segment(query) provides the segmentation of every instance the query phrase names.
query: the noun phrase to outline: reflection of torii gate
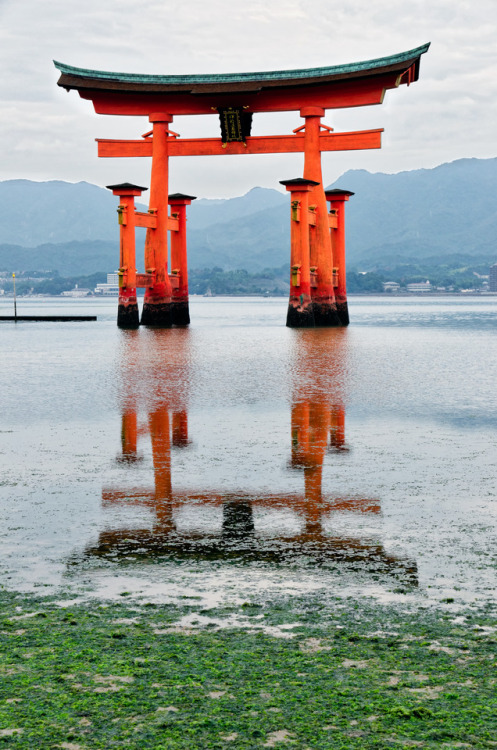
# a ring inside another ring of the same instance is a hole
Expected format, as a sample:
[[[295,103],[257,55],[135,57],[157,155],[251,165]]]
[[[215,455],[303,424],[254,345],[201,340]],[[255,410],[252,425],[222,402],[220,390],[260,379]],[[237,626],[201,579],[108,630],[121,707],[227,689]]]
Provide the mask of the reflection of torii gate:
[[[148,415],[148,426],[139,428],[136,411],[129,410],[122,416],[122,453],[117,459],[130,464],[140,459],[137,439],[149,432],[151,440],[154,470],[154,488],[105,488],[102,492],[102,507],[131,506],[147,507],[154,513],[153,529],[126,528],[110,529],[100,532],[97,545],[87,546],[84,556],[131,555],[135,557],[172,554],[175,558],[190,557],[209,559],[236,559],[276,562],[303,556],[318,563],[335,561],[339,563],[405,578],[412,584],[417,584],[417,570],[414,562],[388,553],[381,543],[372,539],[329,535],[323,530],[323,522],[328,514],[337,512],[379,514],[381,509],[378,500],[360,497],[338,497],[325,495],[322,490],[323,459],[327,450],[337,451],[346,450],[344,429],[345,417],[343,405],[322,403],[295,404],[292,408],[292,450],[290,464],[292,468],[303,470],[305,489],[303,493],[242,493],[211,490],[184,491],[173,488],[171,468],[171,446],[184,447],[188,444],[187,411],[170,410],[165,403]],[[266,539],[260,539],[255,532],[253,513],[256,508],[290,510],[303,520],[303,529],[292,535],[275,533]],[[220,535],[177,530],[174,513],[185,507],[223,507],[222,531]]]
[[[303,179],[282,182],[292,193],[292,265],[290,297],[287,325],[294,327],[348,325],[345,283],[344,254],[338,251],[344,240],[340,233],[340,215],[349,193],[342,191],[331,198],[336,204],[328,215],[321,171],[321,152],[381,147],[381,129],[336,134],[320,121],[327,109],[381,104],[386,90],[418,80],[420,55],[427,51],[429,44],[404,53],[370,61],[315,69],[233,74],[168,76],[114,73],[76,68],[55,62],[61,73],[58,84],[68,90],[75,88],[83,99],[91,99],[98,114],[148,116],[153,130],[144,134],[142,140],[99,140],[99,157],[152,157],[149,214],[134,212],[133,200],[144,189],[128,184],[111,186],[120,199],[121,249],[121,290],[117,323],[125,328],[138,326],[137,285],[146,288],[141,324],[168,327],[174,323],[182,325],[189,322],[187,294],[185,227],[181,227],[181,209],[168,216],[168,156],[280,153],[304,152]],[[290,135],[270,136],[249,136],[254,112],[299,111],[305,122]],[[210,114],[216,111],[221,119],[221,138],[182,139],[169,128],[174,116]],[[145,246],[145,274],[137,277],[134,252],[134,225],[147,227]],[[177,237],[173,242],[184,244],[184,265],[172,258],[172,284],[168,272],[168,229]],[[181,196],[183,209],[192,196]]]
[[[347,331],[326,329],[297,332],[293,342],[295,348],[294,369],[291,386],[290,444],[288,468],[302,474],[302,489],[289,492],[272,485],[263,493],[235,485],[232,489],[204,486],[199,472],[197,487],[188,489],[180,486],[186,469],[174,471],[174,452],[191,446],[188,421],[189,390],[191,385],[191,364],[190,331],[177,329],[172,331],[157,330],[150,332],[154,344],[131,330],[121,342],[122,347],[119,359],[121,375],[121,449],[116,461],[127,466],[125,482],[102,488],[103,508],[140,507],[150,509],[153,519],[153,528],[110,528],[99,533],[97,542],[86,547],[86,556],[137,556],[171,555],[175,558],[220,559],[230,558],[275,562],[304,557],[317,563],[326,561],[407,578],[416,583],[416,566],[414,562],[390,553],[375,539],[328,533],[325,525],[335,513],[379,515],[381,511],[380,500],[371,497],[338,495],[323,487],[323,467],[327,453],[346,453],[344,393],[340,384],[341,370],[347,359]],[[222,509],[222,527],[210,533],[181,528],[177,514],[186,508],[195,515],[205,507]],[[137,487],[129,477],[143,476],[143,471],[135,472],[134,465],[142,460],[140,441],[149,438],[152,450],[153,485]],[[272,510],[273,526],[260,534],[254,518],[256,510]],[[289,511],[301,527],[292,534],[283,532],[278,522]],[[138,418],[146,412],[146,421]]]

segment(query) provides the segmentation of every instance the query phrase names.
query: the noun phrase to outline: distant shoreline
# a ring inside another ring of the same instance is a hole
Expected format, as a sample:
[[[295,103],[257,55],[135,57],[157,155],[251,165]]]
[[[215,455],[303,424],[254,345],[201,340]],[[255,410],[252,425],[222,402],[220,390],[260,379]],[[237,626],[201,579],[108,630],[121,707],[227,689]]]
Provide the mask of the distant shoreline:
[[[480,291],[464,292],[431,292],[352,292],[347,294],[347,298],[362,297],[409,298],[423,298],[427,299],[435,297],[488,297],[493,298],[497,297],[497,292]],[[80,301],[82,300],[87,301],[119,300],[117,296],[113,297],[109,296],[102,297],[95,295],[69,297],[67,296],[42,294],[44,295],[21,295],[17,294],[17,299],[28,300],[42,299],[59,300],[65,300],[69,302]],[[258,294],[233,294],[225,293],[216,295],[191,294],[189,299],[199,299],[203,298],[210,299],[229,297],[235,299],[240,298],[285,299],[288,295]],[[0,300],[13,300],[13,294],[5,294],[0,296]]]

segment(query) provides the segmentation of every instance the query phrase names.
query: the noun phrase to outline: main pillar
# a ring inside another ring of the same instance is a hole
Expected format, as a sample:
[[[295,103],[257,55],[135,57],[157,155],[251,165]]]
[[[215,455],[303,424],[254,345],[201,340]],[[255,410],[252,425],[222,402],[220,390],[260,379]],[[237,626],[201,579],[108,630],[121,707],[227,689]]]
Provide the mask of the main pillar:
[[[136,261],[135,238],[135,215],[134,198],[140,195],[146,188],[127,183],[107,186],[115,195],[120,197],[120,204],[118,208],[120,231],[120,256],[119,279],[118,326],[122,328],[139,328],[139,317],[136,290]]]
[[[168,259],[168,165],[169,151],[168,144],[169,136],[168,123],[172,122],[172,115],[163,113],[155,113],[148,116],[153,125],[151,182],[149,211],[154,212],[157,218],[156,227],[147,229],[145,245],[145,272],[155,273],[155,280],[154,285],[146,289],[141,321],[143,325],[166,328],[172,326],[172,291],[167,269]]]
[[[291,261],[290,294],[286,325],[290,327],[315,327],[313,309],[311,304],[309,230],[309,195],[316,182],[308,179],[297,178],[290,180],[280,181],[291,194]]]
[[[155,410],[149,413],[149,429],[151,441],[154,472],[155,488],[154,498],[159,503],[156,507],[156,511],[159,516],[160,505],[160,501],[170,501],[172,496],[171,457],[171,439],[170,418],[167,406],[163,403],[156,405]],[[170,514],[170,508],[167,504],[161,508],[164,509],[168,518]]]
[[[304,145],[304,178],[316,183],[309,196],[309,203],[313,206],[316,216],[315,224],[310,231],[310,263],[313,276],[313,285],[311,289],[312,303],[315,326],[320,327],[329,327],[340,326],[341,322],[337,313],[333,284],[333,261],[328,222],[327,204],[323,186],[320,143],[321,118],[326,112],[321,107],[309,106],[300,110],[300,115],[305,118]]]
[[[349,324],[349,319],[346,288],[346,262],[345,239],[345,203],[354,193],[350,191],[338,189],[332,189],[325,192],[326,198],[330,205],[330,229],[332,250],[335,266],[333,270],[333,275],[336,280],[335,291],[337,310],[340,319],[341,325],[346,326]]]
[[[188,281],[187,252],[186,223],[186,207],[197,197],[176,193],[169,196],[169,205],[171,206],[172,218],[176,218],[179,229],[171,231],[171,271],[172,293],[172,321],[174,325],[181,326],[189,325],[190,321],[189,310]]]
[[[293,468],[303,469],[305,489],[304,494],[306,505],[305,517],[306,525],[306,534],[321,534],[322,494],[322,475],[324,458],[326,451],[330,417],[330,406],[324,398],[321,400],[315,400],[297,401],[292,404],[291,421],[291,433],[292,443],[291,464]]]

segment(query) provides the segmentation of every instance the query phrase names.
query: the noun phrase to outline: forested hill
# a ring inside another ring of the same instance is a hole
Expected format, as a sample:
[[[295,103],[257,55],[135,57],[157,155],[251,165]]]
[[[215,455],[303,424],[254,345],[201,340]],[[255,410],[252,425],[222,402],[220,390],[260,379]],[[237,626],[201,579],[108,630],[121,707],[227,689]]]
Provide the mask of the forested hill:
[[[416,170],[392,175],[355,170],[347,172],[331,186],[355,191],[347,205],[347,254],[350,269],[368,270],[422,258],[439,259],[456,255],[497,262],[497,163],[495,159],[463,159],[431,169]],[[116,215],[117,199],[107,190],[87,183],[41,182],[11,180],[0,183],[0,271],[21,270],[54,270],[66,275],[111,271],[117,266],[118,229]],[[277,190],[255,188],[243,196],[224,200],[196,200],[188,210],[189,261],[191,268],[220,267],[226,270],[244,268],[252,272],[268,268],[278,268],[289,261],[289,196]]]
[[[463,159],[431,169],[416,170],[392,175],[355,170],[346,173],[334,184],[356,192],[347,205],[347,243],[351,262],[364,266],[379,261],[384,264],[387,259],[441,257],[457,254],[492,257],[497,261],[497,159]]]

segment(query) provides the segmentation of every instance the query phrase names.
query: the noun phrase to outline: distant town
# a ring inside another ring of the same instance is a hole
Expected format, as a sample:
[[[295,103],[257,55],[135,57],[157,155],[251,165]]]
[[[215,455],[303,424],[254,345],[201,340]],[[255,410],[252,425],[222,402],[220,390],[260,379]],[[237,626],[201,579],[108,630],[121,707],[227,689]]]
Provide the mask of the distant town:
[[[450,268],[446,265],[433,267],[428,276],[429,267],[414,269],[403,267],[392,269],[391,276],[386,268],[367,272],[351,270],[347,275],[348,292],[352,294],[388,294],[393,295],[446,294],[474,294],[497,293],[497,262],[485,274],[467,267]],[[209,269],[192,269],[189,274],[191,294],[205,296],[226,295],[287,296],[289,288],[288,270],[285,266],[277,269],[268,269],[253,275],[242,269],[226,271],[217,267]],[[16,296],[57,296],[69,298],[95,297],[100,298],[117,297],[119,289],[118,273],[95,273],[88,276],[62,277],[56,272],[45,271],[16,272]],[[14,292],[12,273],[3,270],[0,274],[0,296],[12,296]]]

